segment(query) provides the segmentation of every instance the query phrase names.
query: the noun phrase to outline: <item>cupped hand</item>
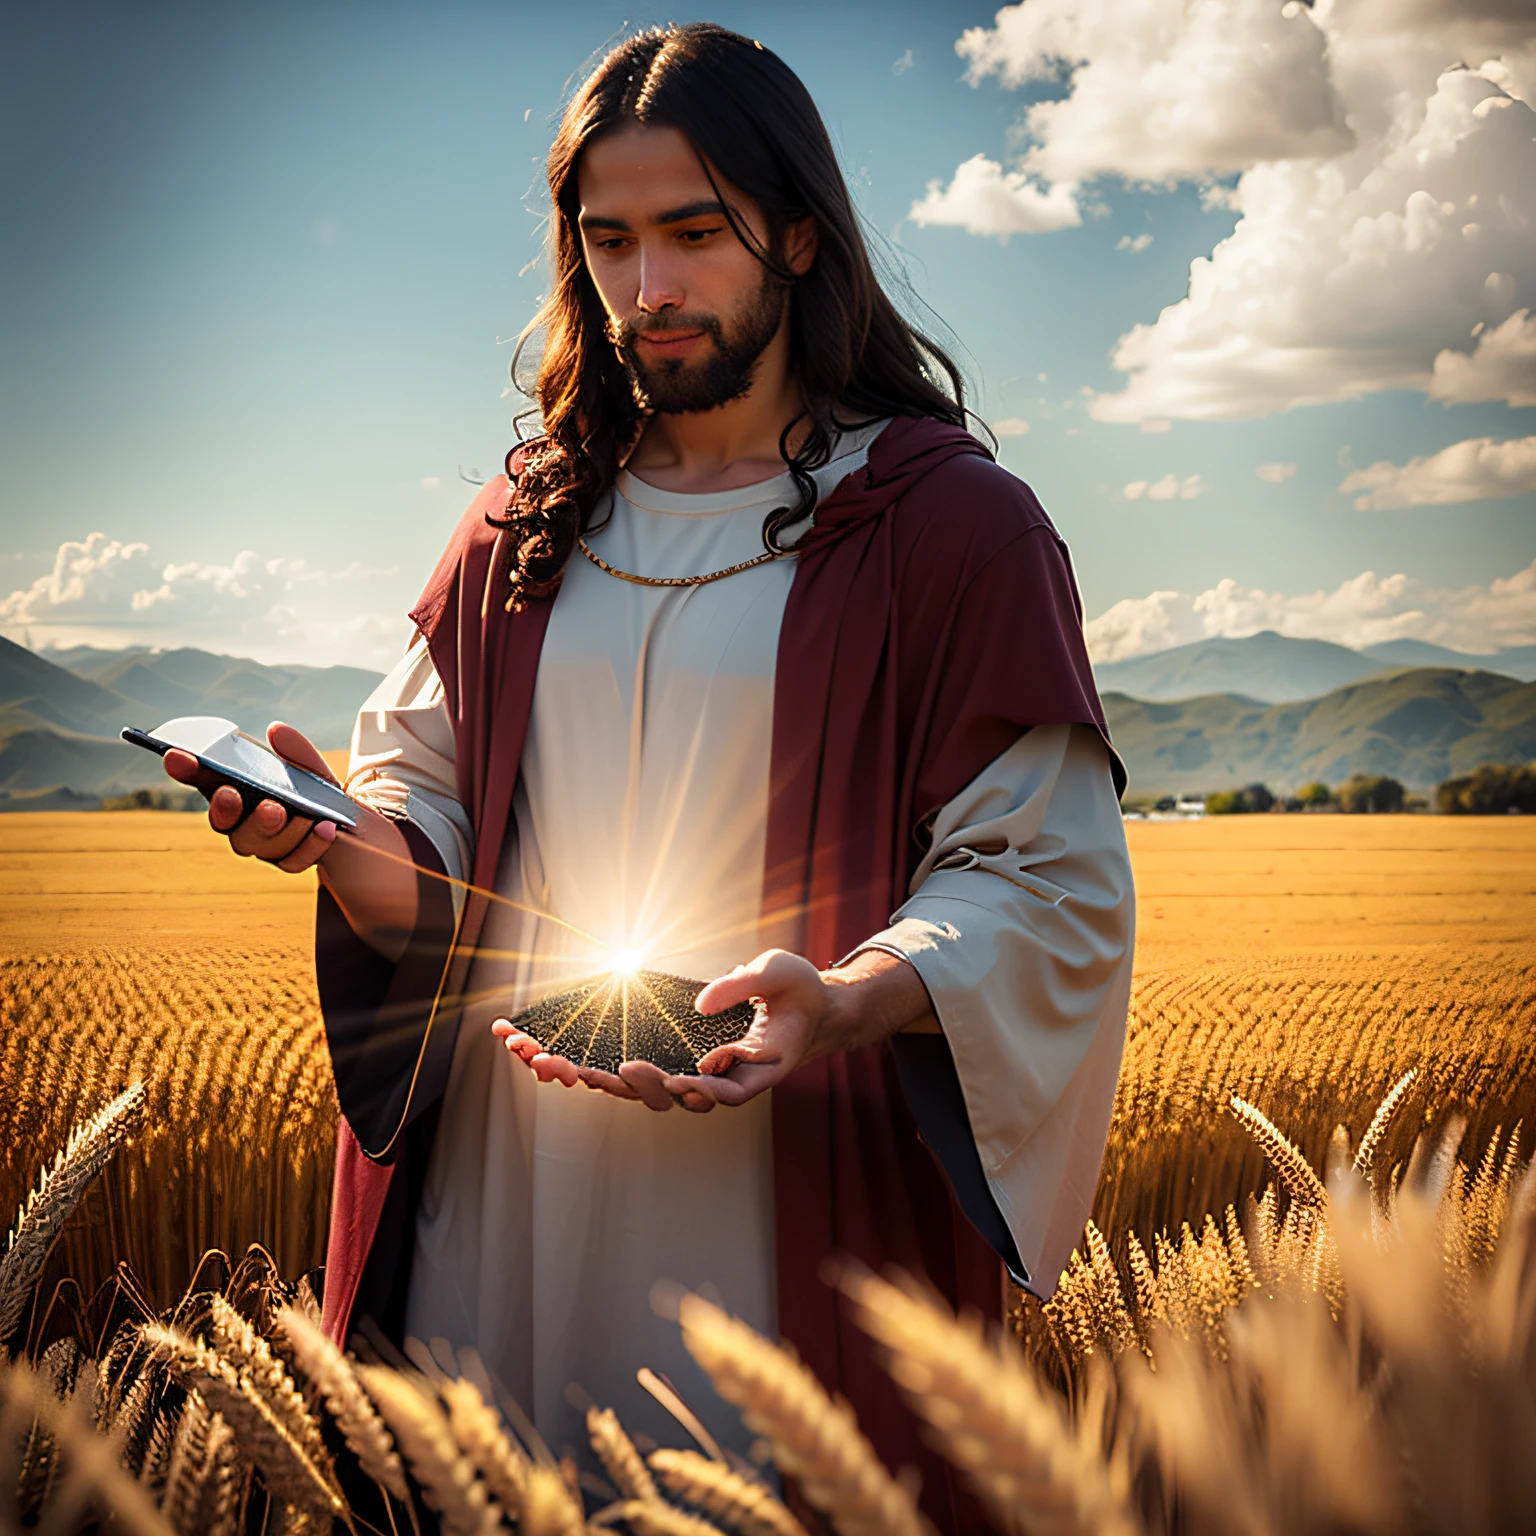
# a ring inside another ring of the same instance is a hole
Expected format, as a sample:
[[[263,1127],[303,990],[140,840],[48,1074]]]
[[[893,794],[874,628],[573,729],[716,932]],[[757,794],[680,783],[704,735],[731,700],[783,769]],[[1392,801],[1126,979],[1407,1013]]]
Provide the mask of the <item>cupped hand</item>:
[[[619,1068],[623,1080],[644,1097],[646,1087],[695,1112],[708,1112],[718,1105],[739,1106],[779,1083],[799,1066],[823,1052],[838,995],[809,960],[782,950],[770,950],[708,984],[695,1002],[700,1013],[712,1014],[748,1000],[755,1004],[755,1015],[742,1039],[716,1048],[700,1059],[697,1074],[668,1074],[649,1063],[628,1063]]]
[[[178,782],[198,789],[209,800],[208,820],[214,830],[228,837],[232,849],[242,857],[254,856],[291,873],[300,873],[318,862],[333,845],[338,830],[334,821],[319,821],[291,814],[275,800],[262,799],[247,816],[240,792],[198,762],[191,754],[172,748],[163,758],[166,773]],[[296,729],[278,721],[267,728],[268,745],[279,757],[334,784],[339,783],[321,753]]]

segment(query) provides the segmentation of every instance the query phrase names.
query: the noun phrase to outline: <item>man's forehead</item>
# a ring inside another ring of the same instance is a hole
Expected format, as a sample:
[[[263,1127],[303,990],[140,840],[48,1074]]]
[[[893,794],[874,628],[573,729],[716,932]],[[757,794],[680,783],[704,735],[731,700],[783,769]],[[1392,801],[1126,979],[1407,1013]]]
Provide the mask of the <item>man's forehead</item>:
[[[721,212],[720,192],[725,190],[724,182],[712,182],[691,142],[677,129],[633,126],[602,137],[584,149],[577,170],[577,184],[581,202],[580,219],[583,227],[636,227],[677,222]]]

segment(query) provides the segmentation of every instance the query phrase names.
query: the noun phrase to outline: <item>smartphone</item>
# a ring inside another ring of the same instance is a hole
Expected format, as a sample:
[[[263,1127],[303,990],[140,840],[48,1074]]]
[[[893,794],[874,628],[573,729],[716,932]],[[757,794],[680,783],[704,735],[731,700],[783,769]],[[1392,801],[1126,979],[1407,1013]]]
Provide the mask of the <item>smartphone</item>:
[[[263,799],[275,800],[291,813],[318,821],[331,820],[341,829],[356,830],[358,805],[335,786],[314,774],[290,764],[228,720],[218,717],[181,717],[162,724],[151,733],[127,726],[119,733],[124,741],[163,756],[172,748],[191,754],[203,767],[240,791],[247,815]]]

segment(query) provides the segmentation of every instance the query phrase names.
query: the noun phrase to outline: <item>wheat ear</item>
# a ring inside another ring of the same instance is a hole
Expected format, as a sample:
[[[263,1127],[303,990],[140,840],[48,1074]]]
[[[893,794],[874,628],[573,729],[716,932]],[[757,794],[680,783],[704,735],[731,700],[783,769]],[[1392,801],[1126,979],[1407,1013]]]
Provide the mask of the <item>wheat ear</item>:
[[[603,1511],[600,1518],[603,1523],[622,1522],[633,1536],[720,1536],[720,1527],[705,1520],[661,1501],[630,1500],[618,1503]]]
[[[274,1500],[343,1517],[346,1507],[323,1468],[316,1465],[249,1379],[214,1349],[173,1329],[146,1323],[141,1330],[145,1341],[166,1359],[173,1374],[186,1386],[199,1392],[212,1410],[222,1415],[237,1437],[241,1451],[255,1464]]]
[[[582,1507],[559,1472],[547,1466],[533,1466],[530,1471],[519,1526],[520,1536],[580,1536],[585,1527]]]
[[[929,1424],[939,1449],[970,1481],[1005,1529],[1094,1532],[1102,1536],[1130,1536],[1138,1529],[1126,1503],[1126,1489],[1115,1486],[1100,1446],[1072,1433],[1063,1402],[1037,1380],[1016,1348],[1000,1339],[989,1345],[978,1326],[969,1326],[926,1298],[913,1281],[898,1285],[849,1268],[838,1283],[853,1304],[855,1319],[886,1351],[887,1366],[912,1409]]]
[[[805,1529],[791,1511],[771,1495],[766,1488],[725,1465],[694,1451],[663,1449],[651,1454],[648,1463],[663,1486],[673,1494],[744,1536],[807,1536]]]
[[[1355,1172],[1364,1175],[1374,1187],[1374,1163],[1387,1131],[1409,1089],[1417,1075],[1416,1069],[1410,1069],[1400,1077],[1378,1106],[1358,1147],[1353,1164]]]
[[[622,1498],[631,1501],[657,1501],[659,1495],[651,1474],[613,1410],[592,1407],[587,1410],[586,1425],[590,1442]]]
[[[496,1530],[500,1523],[500,1508],[488,1497],[486,1485],[478,1478],[473,1463],[459,1450],[448,1421],[440,1408],[402,1374],[385,1367],[367,1366],[358,1368],[361,1380],[393,1434],[429,1506],[440,1514],[443,1530],[457,1536],[478,1536]]]
[[[295,1307],[284,1307],[275,1320],[300,1369],[321,1394],[346,1443],[366,1475],[402,1503],[410,1502],[403,1467],[389,1432],[357,1378],[351,1363],[305,1312]]]
[[[273,1353],[269,1343],[222,1295],[214,1294],[211,1299],[210,1327],[215,1347],[227,1358],[232,1359],[310,1462],[319,1470],[335,1494],[341,1498],[330,1456],[319,1429],[284,1362]]]
[[[142,1083],[135,1083],[82,1124],[74,1128],[50,1167],[45,1168],[18,1214],[0,1260],[0,1360],[5,1342],[17,1328],[42,1268],[66,1220],[142,1114],[147,1099]]]
[[[1230,1100],[1232,1112],[1261,1148],[1294,1200],[1313,1209],[1321,1208],[1326,1199],[1326,1188],[1305,1157],[1261,1111],[1236,1094]]]
[[[181,1536],[233,1536],[239,1504],[239,1456],[232,1431],[221,1416],[212,1412],[199,1392],[189,1392],[173,1438],[161,1508]]]
[[[65,1470],[55,1495],[55,1505],[89,1502],[130,1536],[176,1536],[137,1481],[118,1464],[116,1442],[96,1432],[84,1418],[79,1396],[66,1403],[59,1401],[33,1371],[24,1365],[0,1363],[0,1411],[8,1404],[41,1421],[64,1459]],[[42,1524],[46,1527],[54,1524],[51,1511],[45,1509]]]
[[[719,1394],[742,1409],[745,1423],[770,1441],[779,1468],[798,1480],[808,1501],[828,1514],[841,1536],[926,1536],[931,1530],[908,1489],[891,1477],[860,1430],[847,1402],[832,1400],[810,1370],[739,1321],[694,1294],[681,1298],[679,1314],[685,1346],[711,1378]]]
[[[489,1406],[478,1386],[468,1379],[450,1379],[439,1384],[438,1391],[447,1408],[450,1429],[459,1446],[483,1477],[490,1493],[508,1514],[516,1518],[523,1507],[530,1467],[529,1459],[504,1431],[496,1411]]]

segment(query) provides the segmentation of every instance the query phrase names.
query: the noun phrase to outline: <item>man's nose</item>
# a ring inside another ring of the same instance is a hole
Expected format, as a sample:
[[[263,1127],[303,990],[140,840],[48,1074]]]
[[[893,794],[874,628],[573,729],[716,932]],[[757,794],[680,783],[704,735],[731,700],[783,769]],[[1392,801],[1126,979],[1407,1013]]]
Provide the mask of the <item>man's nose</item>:
[[[637,307],[644,313],[656,313],[667,307],[682,307],[685,291],[675,264],[661,252],[647,250],[643,245],[640,252],[639,290],[637,296]]]

